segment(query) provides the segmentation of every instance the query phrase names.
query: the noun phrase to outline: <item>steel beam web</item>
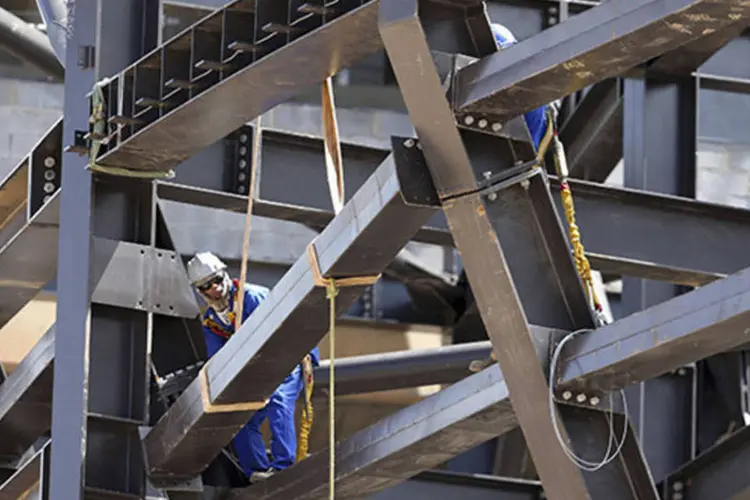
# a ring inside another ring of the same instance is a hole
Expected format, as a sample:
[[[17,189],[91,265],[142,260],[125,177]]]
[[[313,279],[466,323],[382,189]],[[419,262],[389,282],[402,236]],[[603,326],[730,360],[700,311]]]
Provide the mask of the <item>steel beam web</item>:
[[[313,272],[306,257],[302,256],[276,285],[267,298],[223,348],[204,367],[213,404],[241,403],[247,401],[263,401],[299,362],[302,357],[322,339],[328,327],[325,290],[314,285]],[[375,275],[382,272],[398,252],[437,209],[437,202],[427,170],[416,165],[404,172],[390,156],[358,191],[313,243],[319,257],[321,272],[326,276],[338,277]],[[248,420],[253,411],[208,413],[202,402],[200,381],[195,381],[147,435],[144,443],[151,475],[191,477],[200,473]],[[342,288],[337,299],[339,310],[344,311],[362,293],[362,286]]]

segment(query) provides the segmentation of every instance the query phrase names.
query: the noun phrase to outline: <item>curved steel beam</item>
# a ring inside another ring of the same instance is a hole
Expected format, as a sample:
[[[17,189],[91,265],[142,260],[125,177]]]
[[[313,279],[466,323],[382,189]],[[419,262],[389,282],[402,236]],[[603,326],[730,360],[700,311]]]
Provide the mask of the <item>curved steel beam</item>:
[[[4,9],[0,7],[0,45],[4,46],[9,52],[49,75],[60,80],[64,79],[64,70],[54,51],[50,42],[45,35],[30,24]]]

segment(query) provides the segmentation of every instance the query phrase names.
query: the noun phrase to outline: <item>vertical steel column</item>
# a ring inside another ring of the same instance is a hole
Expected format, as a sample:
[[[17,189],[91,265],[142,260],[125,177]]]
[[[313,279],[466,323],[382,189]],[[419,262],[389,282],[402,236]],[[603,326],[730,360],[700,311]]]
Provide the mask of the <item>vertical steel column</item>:
[[[51,454],[50,489],[50,500],[75,500],[83,497],[84,469],[87,424],[88,393],[89,327],[92,187],[91,173],[85,170],[86,160],[70,152],[63,154],[57,284],[58,288],[57,324],[58,340],[55,346],[53,397],[52,435],[56,436]],[[96,80],[94,67],[80,67],[79,62],[79,50],[86,46],[95,46],[97,26],[96,20],[97,0],[79,0],[75,5],[76,11],[70,22],[73,35],[66,48],[66,72],[64,100],[63,144],[73,144],[76,130],[87,130],[88,104],[86,94]]]
[[[697,118],[697,83],[692,79],[688,78],[678,83],[666,82],[649,79],[625,79],[624,85],[623,141],[624,145],[624,183],[626,187],[689,197],[695,197],[695,185]],[[628,394],[634,425],[638,430],[640,442],[657,483],[682,463],[690,459],[693,439],[691,411],[694,370],[687,370],[644,382],[629,389]],[[637,312],[667,300],[683,292],[685,288],[668,283],[634,278],[624,276],[623,281],[623,311],[625,315]],[[648,238],[648,233],[636,237]]]
[[[149,242],[151,217],[150,190],[140,184],[111,179],[93,180],[84,158],[66,152],[64,157],[60,217],[57,324],[59,335],[55,347],[52,432],[53,438],[49,499],[54,500],[71,500],[83,498],[86,488],[142,496],[146,491],[136,427],[147,419],[147,369],[145,361],[149,336],[145,313],[91,303],[92,231],[98,236],[134,241]],[[80,0],[69,7],[70,37],[67,43],[63,145],[73,144],[76,130],[88,130],[89,103],[86,96],[96,79],[111,75],[136,59],[149,44],[141,36],[145,24],[153,22],[146,14],[144,0]]]

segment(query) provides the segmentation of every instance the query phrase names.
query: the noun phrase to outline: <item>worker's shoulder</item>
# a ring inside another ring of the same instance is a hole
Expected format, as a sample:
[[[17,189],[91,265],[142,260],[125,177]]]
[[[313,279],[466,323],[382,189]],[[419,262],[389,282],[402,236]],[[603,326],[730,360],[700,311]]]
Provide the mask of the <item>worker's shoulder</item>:
[[[258,297],[264,298],[268,295],[270,291],[267,287],[260,285],[248,283],[245,283],[245,292]]]

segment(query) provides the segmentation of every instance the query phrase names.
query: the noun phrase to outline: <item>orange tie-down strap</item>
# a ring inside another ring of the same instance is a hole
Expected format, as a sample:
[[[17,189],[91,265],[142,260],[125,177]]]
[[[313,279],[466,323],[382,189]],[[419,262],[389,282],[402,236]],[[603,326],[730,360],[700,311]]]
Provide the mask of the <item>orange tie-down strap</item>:
[[[247,411],[256,411],[266,406],[268,399],[262,402],[248,402],[240,403],[218,404],[213,404],[210,397],[206,366],[199,372],[202,405],[205,413],[223,413]]]
[[[381,278],[381,274],[376,275],[335,278],[327,278],[322,275],[319,265],[317,252],[313,240],[307,247],[306,251],[309,263],[313,273],[315,285],[319,287],[327,288],[333,282],[337,287],[358,286],[367,286],[375,284]]]

